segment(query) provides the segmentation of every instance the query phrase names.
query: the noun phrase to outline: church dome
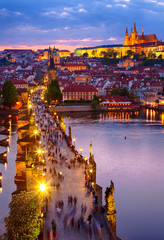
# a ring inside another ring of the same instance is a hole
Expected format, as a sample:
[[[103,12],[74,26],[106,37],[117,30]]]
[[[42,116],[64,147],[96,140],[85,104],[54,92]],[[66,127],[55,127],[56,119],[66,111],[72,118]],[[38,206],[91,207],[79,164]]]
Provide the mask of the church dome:
[[[56,52],[54,52],[53,51],[52,56],[58,56],[60,55]]]

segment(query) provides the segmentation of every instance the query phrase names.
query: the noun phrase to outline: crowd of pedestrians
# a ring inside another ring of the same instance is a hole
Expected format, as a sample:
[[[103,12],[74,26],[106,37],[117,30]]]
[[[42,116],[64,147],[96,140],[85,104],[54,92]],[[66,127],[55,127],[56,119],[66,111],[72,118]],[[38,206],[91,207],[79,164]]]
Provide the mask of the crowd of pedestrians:
[[[40,134],[40,150],[45,149],[42,152],[42,156],[45,164],[44,169],[46,180],[49,184],[50,188],[48,196],[47,195],[45,199],[46,205],[45,211],[49,212],[49,205],[52,197],[51,191],[52,188],[56,189],[56,194],[59,193],[59,197],[55,204],[55,211],[56,213],[53,219],[51,219],[51,229],[48,229],[47,234],[47,239],[61,239],[60,234],[58,230],[58,222],[62,222],[63,226],[63,231],[67,232],[71,231],[84,237],[77,239],[102,239],[102,229],[103,231],[102,219],[103,213],[99,207],[98,201],[98,197],[94,188],[88,171],[87,170],[84,159],[77,151],[71,143],[71,139],[67,136],[57,120],[56,116],[49,108],[41,99],[41,92],[36,92],[31,98],[33,106],[33,110],[35,115],[35,122],[39,130]],[[71,194],[67,196],[67,204],[64,199],[60,198],[60,187],[64,184],[65,178],[63,172],[57,170],[60,168],[69,169],[75,169],[82,166],[83,168],[85,178],[86,196],[92,196],[93,206],[92,204],[92,209],[88,209],[87,204],[76,196],[72,196]],[[69,149],[70,157],[64,152],[67,152],[65,148]]]

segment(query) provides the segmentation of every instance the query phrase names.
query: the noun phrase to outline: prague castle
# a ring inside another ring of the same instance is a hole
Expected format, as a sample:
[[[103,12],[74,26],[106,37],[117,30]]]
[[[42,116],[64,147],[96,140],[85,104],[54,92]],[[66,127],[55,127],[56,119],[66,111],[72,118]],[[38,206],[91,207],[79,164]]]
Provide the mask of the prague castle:
[[[135,54],[139,54],[143,53],[147,56],[151,53],[155,53],[155,54],[158,59],[159,55],[160,57],[164,58],[164,42],[160,41],[156,36],[156,34],[151,34],[145,35],[144,33],[144,29],[142,29],[142,33],[140,36],[137,29],[136,30],[136,25],[134,22],[134,26],[132,30],[131,28],[131,32],[129,36],[128,31],[127,27],[124,39],[124,44],[107,45],[92,47],[77,48],[75,51],[75,55],[77,56],[81,56],[85,53],[87,53],[89,58],[90,57],[102,57],[102,52],[106,52],[106,53],[110,50],[116,53],[117,58],[119,58],[122,56],[126,56],[128,51],[130,50]]]
[[[129,36],[127,28],[126,29],[125,37],[124,40],[124,44],[125,46],[130,45],[140,44],[145,43],[152,43],[159,42],[159,41],[156,36],[155,34],[144,35],[144,27],[142,30],[142,35],[138,35],[138,30],[136,30],[136,25],[134,22],[134,28],[132,29],[131,30],[130,36]]]

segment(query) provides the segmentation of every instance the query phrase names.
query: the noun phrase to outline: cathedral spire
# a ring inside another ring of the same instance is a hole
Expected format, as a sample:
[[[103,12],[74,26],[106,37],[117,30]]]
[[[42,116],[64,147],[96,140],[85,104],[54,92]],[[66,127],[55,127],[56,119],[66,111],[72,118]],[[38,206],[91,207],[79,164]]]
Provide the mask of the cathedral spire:
[[[126,26],[126,34],[128,34],[128,31]]]
[[[136,32],[136,25],[134,21],[134,25],[133,32]]]
[[[144,26],[142,29],[142,35],[144,35]]]

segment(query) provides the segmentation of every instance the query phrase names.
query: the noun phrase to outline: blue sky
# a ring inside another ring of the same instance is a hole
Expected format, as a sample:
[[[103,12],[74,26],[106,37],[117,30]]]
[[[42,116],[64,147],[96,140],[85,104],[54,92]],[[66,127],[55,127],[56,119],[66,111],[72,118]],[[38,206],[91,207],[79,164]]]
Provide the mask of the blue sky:
[[[15,47],[20,46],[24,47],[27,46],[34,48],[34,46],[45,46],[51,44],[63,48],[83,46],[94,46],[108,44],[123,43],[126,26],[128,27],[129,32],[135,21],[140,34],[143,26],[145,30],[145,34],[149,34],[156,33],[158,38],[164,41],[164,29],[163,25],[164,21],[164,0],[66,0],[0,0],[0,27],[1,31],[0,44],[1,48],[5,46]]]

